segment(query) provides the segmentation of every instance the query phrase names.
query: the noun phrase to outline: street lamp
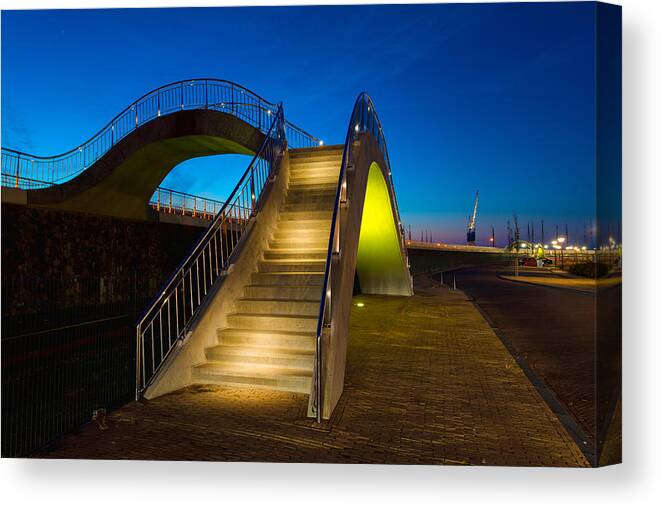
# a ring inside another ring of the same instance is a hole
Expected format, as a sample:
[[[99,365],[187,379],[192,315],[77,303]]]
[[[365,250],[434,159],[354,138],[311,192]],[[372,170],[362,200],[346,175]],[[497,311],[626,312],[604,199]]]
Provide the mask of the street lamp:
[[[558,248],[560,249],[561,259],[561,269],[565,270],[564,269],[564,253],[561,246]],[[558,244],[561,245],[565,242],[566,238],[564,237],[558,237],[557,240]]]

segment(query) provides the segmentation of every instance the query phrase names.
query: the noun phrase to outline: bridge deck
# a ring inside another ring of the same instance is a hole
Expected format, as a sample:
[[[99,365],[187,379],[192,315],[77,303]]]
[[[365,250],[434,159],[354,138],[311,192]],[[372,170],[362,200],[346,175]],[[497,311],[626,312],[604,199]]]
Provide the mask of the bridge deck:
[[[361,307],[353,306],[346,375],[346,388],[331,422],[320,427],[306,417],[307,395],[218,387],[192,387],[143,404],[131,403],[109,415],[108,430],[102,432],[93,424],[59,442],[52,450],[39,455],[48,458],[74,458],[324,462],[586,466],[585,458],[477,310],[462,293],[436,287],[428,280],[418,280],[415,297],[359,296],[353,301],[365,304]]]

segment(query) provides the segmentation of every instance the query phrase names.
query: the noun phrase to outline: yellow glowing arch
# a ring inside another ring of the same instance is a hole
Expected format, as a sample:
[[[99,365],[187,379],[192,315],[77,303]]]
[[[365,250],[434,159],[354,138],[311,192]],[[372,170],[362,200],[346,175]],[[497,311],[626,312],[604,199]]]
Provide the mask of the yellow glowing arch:
[[[397,225],[395,221],[392,200],[386,180],[380,167],[376,162],[372,162],[369,169],[359,236],[356,266],[356,270],[361,292],[367,294],[408,295],[409,291],[403,292],[403,288],[408,288],[409,282],[407,276],[408,268],[401,248]]]

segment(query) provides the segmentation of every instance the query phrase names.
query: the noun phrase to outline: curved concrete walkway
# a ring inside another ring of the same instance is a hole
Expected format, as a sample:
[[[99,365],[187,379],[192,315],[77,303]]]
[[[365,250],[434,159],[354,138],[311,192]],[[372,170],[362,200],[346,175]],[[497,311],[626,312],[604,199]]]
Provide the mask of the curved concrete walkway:
[[[235,154],[254,155],[263,141],[265,135],[258,129],[231,114],[207,109],[183,110],[163,116],[146,123],[127,135],[92,165],[69,181],[43,189],[15,191],[23,194],[22,203],[29,205],[142,220],[155,217],[157,213],[147,204],[158,186],[172,169],[185,160],[198,157],[223,154]],[[19,200],[19,196],[12,196]]]
[[[144,403],[131,403],[109,415],[107,431],[91,424],[75,435],[68,436],[38,457],[53,458],[195,460],[366,463],[510,465],[527,466],[589,466],[581,452],[472,303],[460,292],[440,287],[429,279],[418,280],[413,297],[381,296],[355,296],[352,309],[345,389],[331,421],[320,426],[306,418],[307,395],[229,388],[196,386]]]

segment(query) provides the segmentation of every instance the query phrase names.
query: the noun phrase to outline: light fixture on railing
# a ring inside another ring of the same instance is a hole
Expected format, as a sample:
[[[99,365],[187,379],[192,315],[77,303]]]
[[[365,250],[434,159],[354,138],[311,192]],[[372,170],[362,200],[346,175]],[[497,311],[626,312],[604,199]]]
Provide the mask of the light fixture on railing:
[[[319,140],[319,146],[323,146],[324,142],[323,140]]]
[[[355,126],[355,132],[359,132],[359,126],[357,123]]]

